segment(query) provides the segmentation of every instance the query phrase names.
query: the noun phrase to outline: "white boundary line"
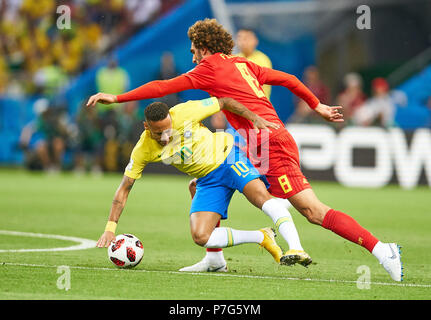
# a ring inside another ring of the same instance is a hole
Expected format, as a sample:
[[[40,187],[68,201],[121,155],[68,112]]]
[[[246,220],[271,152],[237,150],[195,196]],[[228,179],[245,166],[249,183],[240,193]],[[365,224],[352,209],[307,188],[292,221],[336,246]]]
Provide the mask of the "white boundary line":
[[[0,230],[0,234],[6,235],[56,239],[77,242],[80,244],[67,247],[40,249],[22,249],[0,250],[0,253],[7,252],[32,252],[55,251],[65,251],[86,249],[95,247],[96,241],[87,239],[67,236],[46,234],[35,233],[14,231]],[[287,277],[243,275],[220,273],[205,273],[185,272],[173,271],[147,270],[139,269],[132,272],[151,273],[161,273],[177,275],[210,276],[237,278],[260,279],[284,280],[317,282],[340,283],[356,284],[358,281],[346,280],[324,279],[301,278]],[[431,284],[412,284],[375,282],[363,283],[364,284],[387,286],[412,287],[427,288],[431,288]],[[32,264],[0,262],[0,266],[5,265],[14,266],[31,267],[58,268],[54,265]],[[90,267],[72,266],[68,266],[72,269],[111,271],[127,271],[115,268]]]
[[[225,273],[191,272],[168,271],[156,270],[150,270],[136,269],[132,270],[124,269],[101,267],[91,267],[73,266],[69,266],[70,269],[89,270],[111,271],[118,272],[128,272],[151,273],[160,273],[178,275],[206,276],[213,277],[241,278],[254,279],[281,280],[299,281],[320,282],[335,283],[352,284],[356,285],[357,281],[347,280],[323,279],[302,278],[286,277],[247,275],[242,275]],[[361,282],[361,284],[367,284],[381,286],[411,287],[420,288],[431,288],[431,284],[420,284],[398,283],[393,282],[389,283],[381,282],[366,282],[368,283]],[[55,265],[33,264],[4,262],[0,262],[0,267],[3,266],[35,267],[48,268],[57,268],[60,267]]]
[[[5,235],[30,237],[55,239],[69,241],[78,242],[79,244],[67,247],[50,248],[34,249],[4,249],[0,250],[0,253],[7,252],[35,252],[58,251],[83,250],[83,249],[94,248],[96,245],[96,241],[82,238],[68,236],[45,234],[15,231],[0,230],[0,234]]]

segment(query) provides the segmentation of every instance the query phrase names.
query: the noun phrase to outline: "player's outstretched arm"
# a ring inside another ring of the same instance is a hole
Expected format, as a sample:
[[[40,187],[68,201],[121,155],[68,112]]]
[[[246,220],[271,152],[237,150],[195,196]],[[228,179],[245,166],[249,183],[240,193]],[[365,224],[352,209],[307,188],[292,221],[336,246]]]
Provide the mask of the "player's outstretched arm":
[[[95,106],[97,102],[105,104],[119,103],[163,97],[169,94],[175,93],[190,89],[194,89],[193,84],[189,78],[183,74],[174,78],[166,80],[155,80],[147,83],[137,88],[122,94],[116,96],[111,94],[99,93],[91,96],[86,105],[88,107]]]
[[[343,115],[339,111],[343,108],[340,106],[330,106],[320,103],[319,99],[295,76],[281,71],[272,69],[255,67],[260,83],[265,84],[284,86],[291,91],[298,97],[304,100],[308,104],[310,108],[315,110],[318,114],[326,120],[332,122],[343,122]]]
[[[240,103],[232,98],[219,98],[218,101],[220,106],[220,110],[224,109],[231,112],[241,116],[246,119],[252,122],[255,129],[262,129],[270,131],[270,128],[279,129],[280,127],[279,125],[268,121],[255,114]]]
[[[340,106],[330,106],[320,103],[319,103],[314,110],[318,113],[321,117],[330,122],[344,122],[343,115],[340,111],[343,108]]]
[[[124,175],[122,181],[116,192],[112,204],[108,221],[104,232],[99,239],[96,245],[98,247],[108,247],[115,238],[115,232],[116,226],[123,210],[127,201],[128,195],[134,184],[135,180]]]

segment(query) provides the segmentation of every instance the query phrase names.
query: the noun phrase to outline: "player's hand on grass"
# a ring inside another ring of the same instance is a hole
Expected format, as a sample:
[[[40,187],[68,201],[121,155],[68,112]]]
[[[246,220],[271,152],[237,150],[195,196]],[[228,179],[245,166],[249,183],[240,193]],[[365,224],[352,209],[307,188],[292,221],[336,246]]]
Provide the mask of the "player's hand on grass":
[[[257,116],[255,120],[252,121],[255,130],[256,129],[258,133],[261,129],[271,132],[270,128],[275,129],[279,129],[280,127],[280,125],[268,121],[258,116]]]
[[[114,233],[110,231],[105,231],[99,239],[96,245],[96,247],[101,247],[99,248],[108,247],[114,241],[116,237]]]
[[[340,111],[343,108],[340,106],[330,106],[320,103],[319,103],[315,110],[318,114],[326,120],[330,122],[344,122],[343,115]]]
[[[95,106],[97,102],[98,103],[107,104],[117,103],[118,101],[116,95],[109,94],[105,93],[100,93],[100,92],[96,94],[91,96],[88,101],[86,105],[88,107]]]

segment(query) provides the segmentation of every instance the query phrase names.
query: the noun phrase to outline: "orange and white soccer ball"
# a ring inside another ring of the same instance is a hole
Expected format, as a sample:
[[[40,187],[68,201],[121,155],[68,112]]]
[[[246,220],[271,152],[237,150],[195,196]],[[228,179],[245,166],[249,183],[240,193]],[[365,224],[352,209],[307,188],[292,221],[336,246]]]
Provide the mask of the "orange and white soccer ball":
[[[144,254],[144,250],[142,242],[135,236],[131,234],[121,234],[116,236],[116,237],[112,244],[108,248],[108,256],[111,262],[115,265],[120,268],[132,268],[139,264],[142,259]]]

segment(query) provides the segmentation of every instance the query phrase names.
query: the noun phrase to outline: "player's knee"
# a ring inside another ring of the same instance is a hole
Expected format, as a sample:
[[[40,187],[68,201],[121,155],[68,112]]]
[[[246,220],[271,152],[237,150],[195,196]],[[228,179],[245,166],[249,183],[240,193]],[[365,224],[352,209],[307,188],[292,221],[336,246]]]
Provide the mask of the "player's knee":
[[[211,235],[204,231],[202,231],[196,230],[192,232],[192,236],[193,240],[196,244],[200,246],[204,246],[208,241],[210,236]]]
[[[318,208],[320,207],[304,207],[306,208],[302,208],[300,211],[305,218],[311,223],[313,224],[320,225],[322,224],[323,220],[325,214],[324,209]]]
[[[244,188],[243,190],[243,194],[247,197],[248,201],[258,208],[260,208],[261,209],[264,203],[269,200],[273,198],[272,197],[267,190],[265,184],[259,179],[255,179],[247,184]]]

